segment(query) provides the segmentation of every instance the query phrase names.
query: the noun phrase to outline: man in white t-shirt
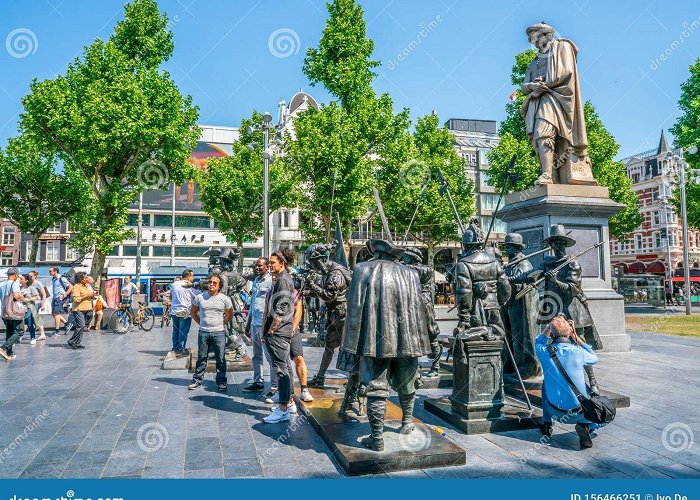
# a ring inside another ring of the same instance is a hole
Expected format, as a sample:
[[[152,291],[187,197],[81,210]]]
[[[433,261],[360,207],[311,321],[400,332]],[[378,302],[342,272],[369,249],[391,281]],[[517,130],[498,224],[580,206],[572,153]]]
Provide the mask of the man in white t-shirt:
[[[208,291],[194,298],[191,308],[191,315],[194,320],[200,326],[198,338],[198,354],[196,367],[192,381],[188,388],[194,391],[202,386],[210,349],[214,351],[216,362],[216,380],[219,391],[225,392],[227,388],[225,349],[225,324],[231,321],[233,317],[233,305],[230,298],[225,294],[221,293],[222,283],[221,275],[213,274],[208,279]]]
[[[134,294],[139,293],[139,290],[136,284],[131,281],[132,277],[128,275],[124,277],[124,282],[121,288],[121,295],[122,303],[130,304]]]
[[[186,269],[182,274],[180,279],[175,280],[170,289],[171,312],[173,328],[172,337],[172,351],[178,354],[184,354],[186,347],[189,332],[192,320],[190,313],[191,308],[194,298],[201,293],[197,288],[193,287],[194,272],[190,269]]]

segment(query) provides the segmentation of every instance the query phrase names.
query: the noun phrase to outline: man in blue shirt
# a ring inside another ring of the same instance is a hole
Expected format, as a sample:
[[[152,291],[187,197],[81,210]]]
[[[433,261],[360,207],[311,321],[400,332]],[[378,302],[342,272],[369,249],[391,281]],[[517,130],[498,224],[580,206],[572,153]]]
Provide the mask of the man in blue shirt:
[[[20,285],[18,280],[19,272],[17,268],[12,267],[7,270],[7,280],[0,285],[0,313],[6,328],[6,342],[0,346],[0,356],[7,360],[16,358],[12,349],[14,344],[18,342],[22,334],[22,319],[14,320],[5,317],[4,305],[5,299],[8,295],[12,295],[12,299],[22,301],[23,298],[20,292]]]
[[[276,391],[275,387],[275,377],[268,351],[263,343],[262,334],[266,297],[272,286],[272,277],[268,269],[268,258],[262,257],[256,261],[255,270],[256,276],[253,282],[251,290],[247,320],[244,333],[253,340],[253,362],[254,374],[252,383],[242,389],[247,392],[264,391],[263,355],[267,360],[270,371],[271,386],[268,395],[271,399]]]
[[[575,428],[580,440],[580,448],[590,448],[592,444],[590,433],[605,425],[593,423],[584,418],[577,398],[553,360],[548,350],[548,345],[553,345],[558,359],[568,375],[581,394],[590,395],[584,376],[584,366],[596,364],[598,359],[591,346],[585,343],[576,333],[573,321],[557,315],[547,326],[542,334],[538,336],[535,342],[535,349],[544,374],[542,393],[543,425],[542,431],[545,436],[551,437],[554,420],[569,424],[576,424]]]
[[[58,267],[51,267],[49,272],[51,276],[52,311],[55,322],[55,332],[58,333],[61,327],[61,321],[66,325],[66,334],[70,328],[68,323],[62,315],[65,311],[65,306],[71,296],[73,285],[64,277],[60,275]]]
[[[186,346],[191,325],[192,320],[190,312],[193,301],[196,296],[202,292],[193,287],[194,272],[189,268],[182,272],[181,279],[176,279],[170,288],[171,300],[171,313],[173,325],[172,342],[173,346],[172,351],[181,355],[186,353]]]

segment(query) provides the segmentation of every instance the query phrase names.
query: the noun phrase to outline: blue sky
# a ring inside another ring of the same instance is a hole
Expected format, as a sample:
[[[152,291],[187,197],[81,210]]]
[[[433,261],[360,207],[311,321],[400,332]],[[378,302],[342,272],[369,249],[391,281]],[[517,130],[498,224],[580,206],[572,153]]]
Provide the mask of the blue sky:
[[[509,77],[514,55],[529,47],[524,31],[528,25],[543,20],[554,26],[562,37],[572,39],[579,47],[579,67],[584,98],[592,101],[620,145],[620,157],[656,147],[661,129],[671,127],[680,113],[677,106],[681,83],[688,78],[688,67],[700,54],[700,4],[695,0],[669,1],[636,1],[560,0],[556,2],[435,0],[362,1],[369,35],[375,42],[374,58],[382,62],[374,88],[391,94],[397,108],[409,106],[413,118],[436,110],[443,122],[451,117],[503,120],[506,101],[513,90]],[[255,1],[251,0],[159,0],[159,7],[169,15],[176,45],[173,57],[165,66],[185,94],[189,93],[200,108],[200,123],[235,126],[254,109],[275,113],[278,102],[302,88],[324,102],[330,98],[322,88],[311,88],[301,69],[306,49],[317,45],[327,16],[325,2],[314,0]],[[22,99],[32,78],[50,78],[65,71],[66,64],[96,37],[107,38],[123,13],[123,0],[36,0],[17,2],[3,1],[0,34],[6,42],[0,56],[0,146],[15,133]],[[22,36],[28,36],[29,45],[22,45]]]

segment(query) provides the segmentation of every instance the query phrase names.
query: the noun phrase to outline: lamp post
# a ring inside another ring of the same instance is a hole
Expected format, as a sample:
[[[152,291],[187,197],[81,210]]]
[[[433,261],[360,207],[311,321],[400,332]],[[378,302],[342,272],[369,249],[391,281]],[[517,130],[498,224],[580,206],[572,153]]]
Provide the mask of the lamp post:
[[[141,261],[142,235],[143,217],[142,211],[143,205],[143,190],[139,194],[139,203],[137,223],[136,248],[135,273],[136,277],[135,276],[136,283],[140,291]]]
[[[670,165],[663,170],[663,175],[670,180],[672,175],[677,174],[680,193],[681,216],[682,220],[683,248],[684,287],[686,315],[692,315],[690,279],[690,269],[688,227],[687,215],[686,192],[685,188],[686,180],[686,169],[687,165],[683,155],[685,151],[680,147],[679,155],[669,152],[666,156],[667,160],[675,160],[675,167]],[[698,149],[695,145],[688,148],[688,153],[693,154],[697,153]]]
[[[263,242],[262,257],[268,257],[270,253],[269,202],[269,168],[270,162],[274,156],[273,152],[270,148],[269,137],[270,128],[276,131],[275,138],[275,142],[278,146],[282,144],[279,131],[277,131],[280,126],[272,125],[272,115],[268,112],[263,113],[263,123],[259,125],[248,127],[247,132],[250,136],[256,131],[262,129],[263,133],[263,149],[261,155],[264,161],[263,182]],[[247,145],[249,150],[254,151],[258,144],[253,142]]]

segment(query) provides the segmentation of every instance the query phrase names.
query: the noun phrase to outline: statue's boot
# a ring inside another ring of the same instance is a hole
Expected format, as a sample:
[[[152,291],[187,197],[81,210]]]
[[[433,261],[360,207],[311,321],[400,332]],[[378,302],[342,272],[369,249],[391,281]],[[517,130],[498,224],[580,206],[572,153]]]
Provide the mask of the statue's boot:
[[[585,365],[584,368],[588,378],[590,388],[593,395],[599,395],[600,391],[594,373],[592,365]]]
[[[362,439],[361,444],[365,447],[375,451],[380,452],[384,450],[383,431],[384,423],[386,412],[386,402],[385,398],[377,397],[367,397],[367,415],[371,430],[370,436]]]
[[[539,140],[537,144],[538,156],[542,169],[542,173],[539,178],[535,181],[535,185],[554,184],[553,170],[554,164],[554,158],[553,149],[549,143],[549,141],[545,139],[546,140]]]
[[[410,394],[404,395],[399,395],[399,399],[400,405],[402,412],[402,426],[400,431],[402,435],[403,434],[409,433],[415,430],[415,426],[412,421],[415,398],[415,392]]]
[[[426,375],[426,377],[437,377],[439,374],[439,365],[442,354],[443,349],[441,344],[435,339],[431,344],[431,353],[428,357],[428,360],[431,361],[431,367],[429,371]]]

